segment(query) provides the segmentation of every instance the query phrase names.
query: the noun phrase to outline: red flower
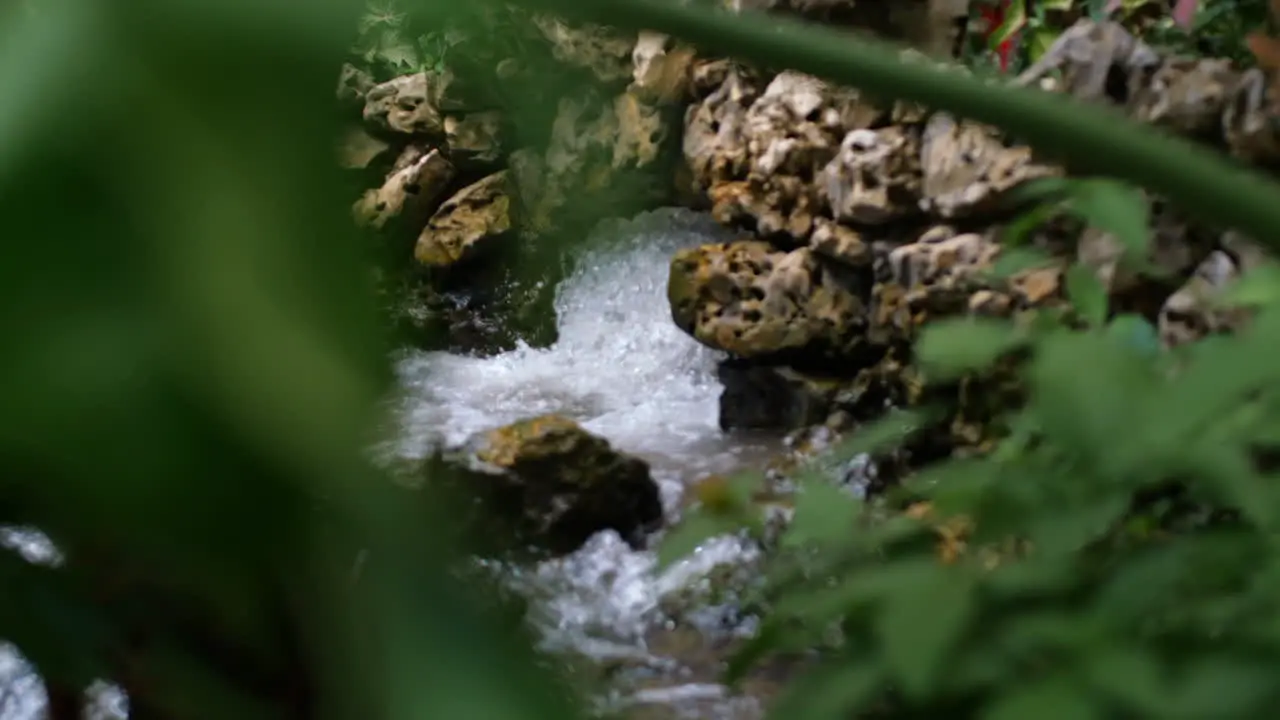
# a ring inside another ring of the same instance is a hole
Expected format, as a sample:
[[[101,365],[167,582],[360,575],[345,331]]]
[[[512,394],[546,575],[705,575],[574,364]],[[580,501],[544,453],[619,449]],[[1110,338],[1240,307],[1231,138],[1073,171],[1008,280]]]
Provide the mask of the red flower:
[[[1003,26],[1007,10],[1010,0],[999,0],[998,4],[984,4],[979,7],[980,14],[985,23],[985,30],[983,36],[984,42],[989,42],[990,38]],[[996,50],[1000,71],[1007,71],[1012,58],[1014,47],[1014,39],[1015,33],[1008,37],[997,46]]]

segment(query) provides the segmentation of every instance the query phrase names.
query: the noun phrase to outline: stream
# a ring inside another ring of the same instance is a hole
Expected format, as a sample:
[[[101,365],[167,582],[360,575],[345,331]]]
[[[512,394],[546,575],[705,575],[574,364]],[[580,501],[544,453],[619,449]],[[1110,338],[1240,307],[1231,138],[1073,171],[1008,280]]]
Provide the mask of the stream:
[[[717,353],[700,345],[673,325],[665,294],[669,258],[682,247],[732,238],[709,218],[686,210],[664,209],[597,227],[556,296],[558,340],[547,348],[522,347],[487,357],[405,350],[395,357],[400,384],[394,438],[374,448],[376,458],[385,463],[422,458],[437,447],[459,445],[477,432],[550,411],[567,415],[622,450],[646,459],[660,488],[669,520],[676,520],[685,486],[707,474],[728,472],[765,461],[782,450],[781,439],[730,435],[718,429]],[[532,566],[489,566],[531,600],[531,611],[545,649],[594,667],[610,679],[597,701],[600,710],[637,718],[698,718],[704,720],[755,720],[763,715],[758,698],[772,694],[767,683],[733,698],[716,681],[724,646],[751,630],[751,619],[738,617],[736,603],[716,592],[715,574],[751,561],[756,550],[733,537],[717,538],[662,573],[655,572],[656,557],[651,551],[634,551],[612,531],[598,534],[574,554]],[[34,720],[41,717],[43,690],[11,648],[0,645],[0,720]],[[52,553],[37,534],[7,532],[0,540],[29,554]],[[123,697],[104,689],[100,718],[123,716]]]

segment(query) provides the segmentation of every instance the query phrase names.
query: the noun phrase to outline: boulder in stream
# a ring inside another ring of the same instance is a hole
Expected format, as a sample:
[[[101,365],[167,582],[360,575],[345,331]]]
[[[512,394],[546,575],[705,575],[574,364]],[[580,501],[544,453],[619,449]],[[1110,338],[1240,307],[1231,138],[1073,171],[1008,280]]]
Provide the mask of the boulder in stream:
[[[486,244],[508,233],[512,229],[510,196],[507,191],[507,171],[501,171],[484,178],[460,190],[443,204],[420,233],[415,250],[415,258],[426,267],[446,268],[474,255]]]
[[[615,450],[607,440],[593,435],[568,418],[553,414],[524,420],[480,434],[467,444],[468,490],[478,491],[491,521],[502,524],[517,541],[559,554],[573,552],[598,531],[615,530],[635,548],[643,545],[646,534],[659,528],[663,520],[663,508],[658,488],[645,461]]]

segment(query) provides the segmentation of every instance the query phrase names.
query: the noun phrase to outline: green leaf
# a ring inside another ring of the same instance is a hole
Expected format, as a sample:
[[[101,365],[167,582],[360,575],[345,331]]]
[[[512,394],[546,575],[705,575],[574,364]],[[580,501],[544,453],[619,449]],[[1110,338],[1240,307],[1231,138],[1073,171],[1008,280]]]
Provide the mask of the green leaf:
[[[1065,678],[1052,678],[1028,684],[1010,683],[1010,690],[982,711],[980,720],[1080,720],[1093,720],[1105,717],[1102,711],[1082,687]]]
[[[921,698],[929,696],[940,673],[946,669],[948,659],[964,635],[977,609],[974,579],[960,568],[939,566],[921,569],[902,578],[884,595],[882,609],[876,628],[886,664],[899,681],[905,694],[910,697]]]
[[[1010,247],[1002,250],[999,256],[987,272],[988,276],[1000,279],[1006,279],[1025,271],[1052,266],[1056,261],[1051,255],[1039,249],[1028,247]]]
[[[876,698],[885,685],[884,673],[875,664],[864,661],[852,661],[838,658],[833,662],[808,671],[789,681],[785,691],[773,704],[766,717],[781,720],[824,720],[847,717],[865,708],[868,703]]]
[[[803,482],[795,502],[795,514],[781,541],[783,547],[794,548],[813,544],[824,545],[847,541],[856,527],[855,523],[863,505],[848,493],[822,478],[811,475],[809,481]]]
[[[1108,310],[1108,296],[1105,288],[1092,269],[1082,265],[1074,265],[1067,270],[1065,280],[1067,292],[1072,304],[1091,328],[1102,328],[1106,321]]]
[[[988,41],[990,49],[995,50],[1001,44],[1012,37],[1024,27],[1027,21],[1026,0],[1012,0],[1005,5],[1003,22],[997,30],[992,33]]]
[[[1024,337],[1013,324],[1007,321],[985,318],[949,318],[930,323],[924,328],[916,349],[916,358],[922,369],[930,376],[946,379],[986,367],[1003,354],[1013,349],[1023,342]]]
[[[1162,348],[1158,330],[1142,316],[1134,314],[1124,314],[1114,317],[1108,325],[1106,331],[1107,335],[1144,356],[1153,357],[1158,356]]]
[[[1030,540],[1037,553],[1050,557],[1074,553],[1103,534],[1121,518],[1130,506],[1128,494],[1114,494],[1083,508],[1069,509],[1056,509],[1040,518],[1029,528]]]
[[[1171,688],[1170,709],[1177,711],[1175,717],[1188,719],[1214,717],[1261,717],[1270,710],[1268,706],[1274,695],[1274,665],[1259,662],[1246,656],[1232,656],[1221,653],[1215,656],[1201,656],[1189,661]]]
[[[1072,187],[1068,207],[1095,228],[1111,234],[1124,249],[1124,256],[1129,261],[1144,261],[1149,251],[1150,241],[1149,218],[1149,204],[1143,192],[1129,184],[1107,179],[1078,180]]]
[[[1280,264],[1268,262],[1250,270],[1234,281],[1220,294],[1212,298],[1212,302],[1219,307],[1262,306],[1274,305],[1280,298]]]
[[[854,431],[848,439],[840,442],[829,453],[830,457],[846,460],[865,453],[874,453],[891,448],[900,444],[913,433],[925,425],[928,419],[928,414],[918,409],[910,410],[893,409],[883,417]]]
[[[1147,717],[1169,717],[1167,690],[1163,681],[1163,669],[1157,656],[1137,648],[1115,646],[1090,650],[1083,665],[1086,677],[1094,687],[1129,707],[1133,711]]]

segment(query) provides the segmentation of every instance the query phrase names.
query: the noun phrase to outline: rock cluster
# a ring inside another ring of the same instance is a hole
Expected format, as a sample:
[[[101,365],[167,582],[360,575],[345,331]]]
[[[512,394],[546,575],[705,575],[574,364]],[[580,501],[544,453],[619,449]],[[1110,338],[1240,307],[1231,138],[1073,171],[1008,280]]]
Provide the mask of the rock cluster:
[[[1159,198],[1149,197],[1154,228],[1149,263],[1157,272],[1137,272],[1119,263],[1123,248],[1112,235],[1058,217],[1034,229],[1029,244],[1050,260],[1017,272],[1000,271],[1003,227],[1013,220],[1006,194],[1022,182],[1066,173],[989,127],[905,104],[882,105],[813,77],[786,70],[771,76],[729,60],[703,59],[695,63],[683,145],[690,187],[722,223],[743,229],[742,240],[685,250],[672,259],[669,296],[674,322],[702,343],[730,354],[723,368],[722,426],[789,429],[821,422],[837,427],[882,413],[886,405],[911,405],[934,393],[912,367],[911,344],[921,324],[934,318],[964,315],[1016,317],[1034,309],[1058,308],[1070,322],[1064,272],[1074,262],[1091,269],[1109,292],[1113,311],[1141,313],[1156,325],[1167,348],[1238,326],[1247,314],[1210,302],[1232,279],[1263,261],[1261,250],[1246,238],[1193,226]],[[1239,73],[1220,61],[1164,58],[1109,24],[1083,23],[1069,32],[1019,82],[1038,82],[1048,67],[1065,69],[1065,89],[1092,100],[1119,102],[1144,121],[1220,144],[1249,162],[1269,164],[1272,133],[1266,119],[1270,92],[1257,71]],[[988,439],[982,423],[1019,394],[996,376],[945,387],[955,411],[945,426],[948,445],[981,449]],[[1117,73],[1129,81],[1122,99],[1113,94]]]

